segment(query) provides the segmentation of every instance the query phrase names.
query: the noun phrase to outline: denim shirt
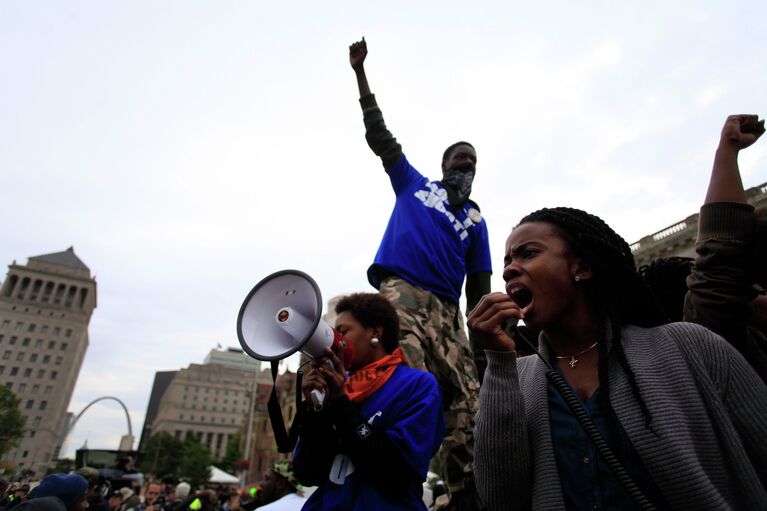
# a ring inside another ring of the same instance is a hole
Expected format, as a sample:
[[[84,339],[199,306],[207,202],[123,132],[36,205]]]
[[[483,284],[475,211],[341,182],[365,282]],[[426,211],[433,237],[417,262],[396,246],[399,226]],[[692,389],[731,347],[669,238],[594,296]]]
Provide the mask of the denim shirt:
[[[633,501],[612,471],[600,455],[570,410],[566,402],[550,381],[547,385],[551,433],[558,470],[565,502],[568,510],[626,510],[635,508]],[[599,388],[587,401],[580,400],[582,405],[614,453],[618,454],[624,466],[629,472],[636,483],[659,509],[666,507],[661,504],[662,498],[622,428],[618,431],[623,449],[618,453],[608,431],[607,421],[599,405]]]

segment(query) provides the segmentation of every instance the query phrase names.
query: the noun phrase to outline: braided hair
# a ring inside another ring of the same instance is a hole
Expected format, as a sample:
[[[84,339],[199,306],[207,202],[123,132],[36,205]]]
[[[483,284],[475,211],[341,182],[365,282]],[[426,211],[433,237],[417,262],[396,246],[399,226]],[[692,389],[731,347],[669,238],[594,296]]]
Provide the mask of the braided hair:
[[[618,420],[609,400],[608,355],[615,355],[626,374],[633,394],[639,403],[647,426],[651,425],[652,417],[639,391],[634,373],[629,364],[622,346],[621,326],[629,324],[645,327],[656,326],[667,322],[665,315],[648,287],[637,272],[633,256],[626,241],[598,217],[578,209],[563,207],[540,209],[524,217],[519,223],[542,222],[551,225],[555,231],[567,244],[573,255],[580,258],[591,270],[592,278],[578,285],[583,285],[588,298],[598,314],[604,321],[600,321],[598,344],[599,353],[598,372],[600,388],[599,404],[606,419],[613,444],[620,447]],[[611,331],[609,337],[604,326],[609,324]],[[612,344],[608,354],[608,337]]]
[[[683,313],[685,296],[688,290],[686,279],[692,271],[694,261],[692,258],[675,256],[666,258],[658,258],[645,265],[639,267],[638,272],[650,288],[669,319],[676,322],[683,320]]]

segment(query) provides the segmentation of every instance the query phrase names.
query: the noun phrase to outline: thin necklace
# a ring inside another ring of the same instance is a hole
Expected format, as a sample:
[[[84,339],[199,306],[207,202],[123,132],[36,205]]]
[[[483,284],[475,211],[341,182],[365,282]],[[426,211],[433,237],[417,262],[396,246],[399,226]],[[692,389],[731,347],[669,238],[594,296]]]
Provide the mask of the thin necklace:
[[[594,344],[580,352],[572,355],[558,356],[554,355],[556,359],[570,359],[569,363],[570,367],[574,369],[578,363],[578,357],[595,348],[599,344],[596,341]]]

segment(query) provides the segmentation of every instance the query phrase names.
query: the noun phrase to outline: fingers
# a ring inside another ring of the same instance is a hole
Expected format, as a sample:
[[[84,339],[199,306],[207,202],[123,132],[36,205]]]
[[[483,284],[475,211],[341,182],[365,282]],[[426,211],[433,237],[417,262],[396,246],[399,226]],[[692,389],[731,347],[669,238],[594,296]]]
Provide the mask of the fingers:
[[[350,54],[353,54],[361,50],[366,50],[366,43],[363,36],[363,39],[352,44],[349,47]]]
[[[331,361],[335,369],[342,374],[346,373],[345,372],[345,368],[343,362],[343,360],[339,357],[337,355],[331,348],[326,348],[325,351],[329,360]]]
[[[495,292],[482,297],[477,305],[471,312],[467,322],[470,328],[474,330],[489,322],[501,324],[507,320],[514,319],[518,320],[524,317],[523,312],[517,304],[505,293]]]
[[[469,327],[478,337],[484,348],[501,351],[511,351],[515,349],[515,342],[503,328],[511,323],[516,324],[517,321],[523,317],[523,313],[519,306],[504,293],[492,293],[483,297],[469,316],[467,323]]]

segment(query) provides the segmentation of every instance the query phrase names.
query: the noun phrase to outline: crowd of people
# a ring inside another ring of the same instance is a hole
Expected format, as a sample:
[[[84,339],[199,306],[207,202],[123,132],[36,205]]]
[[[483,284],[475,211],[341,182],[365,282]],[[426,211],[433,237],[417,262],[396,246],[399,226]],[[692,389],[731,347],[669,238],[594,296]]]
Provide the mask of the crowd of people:
[[[245,489],[234,486],[211,488],[193,488],[187,481],[176,482],[170,479],[151,480],[143,484],[124,484],[124,479],[105,480],[106,471],[84,466],[72,473],[57,473],[51,474],[36,482],[1,483],[0,488],[0,511],[118,511],[251,511],[257,509],[272,511],[301,509],[306,499],[289,461],[283,460],[275,463],[255,486]]]

